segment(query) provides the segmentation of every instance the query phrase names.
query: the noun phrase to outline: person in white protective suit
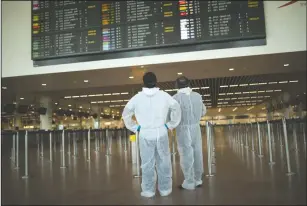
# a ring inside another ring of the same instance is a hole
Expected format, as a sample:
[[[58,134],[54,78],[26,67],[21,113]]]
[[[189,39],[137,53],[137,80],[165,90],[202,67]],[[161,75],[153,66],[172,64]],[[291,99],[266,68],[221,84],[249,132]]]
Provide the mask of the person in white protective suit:
[[[148,197],[154,197],[156,190],[156,174],[155,167],[157,167],[158,185],[158,189],[161,196],[168,196],[172,191],[172,171],[170,151],[169,147],[168,130],[172,130],[180,123],[181,117],[181,112],[179,104],[167,93],[156,88],[157,79],[154,73],[148,72],[143,76],[144,88],[130,100],[125,107],[122,115],[125,124],[128,129],[135,133],[139,130],[139,146],[140,150],[142,178],[141,189],[142,189],[141,196]],[[167,122],[167,116],[170,112],[170,121]],[[138,124],[132,119],[134,114]]]
[[[182,114],[182,118],[180,123],[176,129],[177,139],[177,144],[178,150],[180,157],[180,164],[184,175],[184,179],[183,184],[179,186],[181,189],[185,189],[192,190],[202,185],[203,167],[202,139],[201,133],[200,122],[202,116],[205,116],[206,112],[206,108],[202,101],[201,95],[195,92],[193,92],[189,85],[190,84],[188,78],[181,76],[176,81],[178,92],[173,97],[180,105]]]

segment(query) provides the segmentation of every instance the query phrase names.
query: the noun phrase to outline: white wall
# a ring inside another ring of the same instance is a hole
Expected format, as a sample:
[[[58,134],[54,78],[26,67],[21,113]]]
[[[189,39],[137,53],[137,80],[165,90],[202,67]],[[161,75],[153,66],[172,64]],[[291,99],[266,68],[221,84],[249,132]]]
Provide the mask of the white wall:
[[[243,56],[301,51],[306,50],[306,2],[302,1],[280,9],[277,7],[289,1],[265,1],[265,9],[267,40],[267,45],[263,46],[228,49],[190,52],[155,56],[139,57],[79,63],[40,67],[34,68],[31,59],[31,1],[5,1],[1,3],[3,7],[2,43],[2,48],[3,54],[2,58],[3,64],[2,73],[3,77],[8,77],[52,73],[99,69],[129,66],[154,64],[184,61],[223,58],[239,56]]]

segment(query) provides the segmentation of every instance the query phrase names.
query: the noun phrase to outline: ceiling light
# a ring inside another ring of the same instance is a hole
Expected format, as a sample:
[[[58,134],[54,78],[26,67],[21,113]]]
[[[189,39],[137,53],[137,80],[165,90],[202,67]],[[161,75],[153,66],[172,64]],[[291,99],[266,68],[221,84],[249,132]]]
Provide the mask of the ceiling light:
[[[59,108],[60,111],[62,108]]]
[[[206,95],[202,95],[205,96],[210,96],[210,94],[204,94]]]
[[[227,95],[224,93],[220,93],[218,94],[222,96],[223,95]]]
[[[254,108],[254,106],[251,107],[247,109],[248,111]]]
[[[68,107],[71,107],[71,105],[68,105]]]
[[[243,94],[249,94],[249,92],[243,92]]]
[[[260,84],[258,83],[252,83],[248,85],[253,86]]]
[[[23,96],[22,98],[21,96],[20,100],[24,100]]]
[[[267,84],[277,84],[279,82],[270,82]]]
[[[219,108],[218,112],[221,112],[221,108]]]
[[[1,88],[4,89],[4,90],[8,88],[4,86]]]
[[[72,96],[72,98],[79,98],[79,96]]]
[[[126,92],[122,92],[124,93],[121,93],[121,95],[128,95],[130,93]]]
[[[236,107],[231,111],[236,111],[237,109],[237,107]]]
[[[231,98],[231,100],[236,100],[238,98]]]
[[[235,92],[235,94],[243,94],[240,92]]]
[[[104,96],[109,96],[113,94],[109,93],[108,94],[104,94]]]
[[[266,92],[273,92],[273,90],[266,90]]]
[[[257,91],[251,91],[248,93],[252,94],[257,93]]]
[[[128,78],[132,79],[135,77],[131,76]]]
[[[287,81],[279,81],[280,84],[287,83],[289,82]]]
[[[59,104],[57,103],[56,101],[55,105]]]
[[[112,95],[120,95],[120,93],[112,93]]]
[[[288,64],[284,64],[285,67],[288,67],[290,65]]]
[[[184,73],[180,72],[176,74],[181,75]]]
[[[69,109],[69,111],[72,111],[72,109]]]
[[[66,96],[63,98],[68,99],[72,98],[70,97],[72,96]]]
[[[268,83],[263,82],[261,83],[258,84],[260,85],[266,85]]]
[[[89,82],[89,80],[84,80],[84,84],[85,83]]]
[[[46,86],[45,82],[44,84],[43,82],[42,86]]]
[[[240,85],[230,85],[230,87],[238,87]]]
[[[206,102],[211,102],[210,98],[209,100],[203,100]]]
[[[88,95],[88,97],[95,97],[97,95],[94,94],[90,94],[92,95]]]
[[[240,84],[239,86],[243,87],[244,86],[248,86],[248,84]]]
[[[78,107],[81,108],[82,108],[82,106]]]
[[[264,93],[266,91],[258,91],[258,93]]]
[[[221,85],[220,88],[224,88],[229,86],[228,85]]]
[[[224,99],[218,99],[218,101],[224,101]]]
[[[252,96],[254,97],[250,97],[253,99],[258,98],[256,96]]]
[[[227,93],[227,95],[233,95],[233,93]]]
[[[233,68],[229,68],[229,71],[233,71],[235,69]]]
[[[190,89],[195,90],[201,89],[199,87],[195,87]]]
[[[225,98],[225,100],[230,100],[230,98]]]
[[[281,92],[283,90],[274,90],[274,92]]]
[[[288,82],[292,83],[297,83],[299,81],[297,80],[292,80]]]
[[[201,87],[201,89],[209,89],[211,87]]]
[[[94,96],[103,96],[103,94],[97,94]]]

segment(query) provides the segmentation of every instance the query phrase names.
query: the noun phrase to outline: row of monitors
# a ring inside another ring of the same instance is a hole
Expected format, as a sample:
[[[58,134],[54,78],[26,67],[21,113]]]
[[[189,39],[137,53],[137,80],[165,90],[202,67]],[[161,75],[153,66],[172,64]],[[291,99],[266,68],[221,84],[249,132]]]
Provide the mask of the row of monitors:
[[[20,114],[26,114],[30,111],[28,105],[19,105],[18,104],[17,109],[15,104],[7,104],[3,106],[2,111],[3,113],[8,114],[14,114],[15,111]],[[84,112],[80,112],[76,113],[68,110],[58,110],[54,112],[58,115],[56,116],[74,116],[74,118],[81,117],[89,118],[87,117],[92,116],[95,120],[98,116],[99,115],[95,114],[92,115],[88,113]],[[47,108],[42,107],[38,107],[40,108],[36,109],[36,112],[41,115],[45,115],[47,112]],[[121,118],[118,116],[116,116],[104,114],[103,116],[102,114],[102,118],[106,119],[110,119],[112,118],[118,120]]]
[[[92,114],[85,112],[77,112],[77,113],[72,111],[66,110],[56,110],[55,112],[57,116],[74,116],[74,120],[76,120],[79,116],[79,118],[83,117],[87,118],[91,116],[95,119],[97,119],[98,115],[96,113]],[[120,120],[121,117],[117,115],[104,114],[100,116],[104,119],[109,119]]]
[[[6,114],[14,114],[15,111],[20,114],[27,114],[30,110],[29,105],[19,105],[18,104],[17,109],[15,104],[7,104],[2,107],[2,112]],[[45,115],[47,112],[47,108],[42,107],[38,107],[40,108],[36,109],[36,112],[40,114],[41,115]]]

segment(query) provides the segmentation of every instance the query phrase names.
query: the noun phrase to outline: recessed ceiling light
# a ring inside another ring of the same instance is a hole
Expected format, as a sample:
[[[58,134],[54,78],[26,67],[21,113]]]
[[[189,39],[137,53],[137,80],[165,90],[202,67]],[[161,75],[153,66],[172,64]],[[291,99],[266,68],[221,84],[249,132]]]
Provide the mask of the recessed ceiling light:
[[[44,84],[43,82],[42,86],[46,86],[45,82]]]
[[[218,112],[221,112],[221,108],[219,108]]]
[[[61,110],[61,108],[58,109]]]
[[[132,79],[135,77],[131,76],[128,78]]]
[[[289,64],[284,64],[285,67],[289,66]]]
[[[88,83],[90,81],[88,80],[84,80],[84,83]]]
[[[81,108],[82,108],[82,106],[78,107]]]
[[[297,80],[293,80],[288,82],[292,83],[297,83],[299,81]]]
[[[233,71],[235,69],[233,68],[229,68],[229,71]]]
[[[184,73],[180,72],[176,74],[181,75]]]
[[[4,88],[4,90],[8,88],[6,87],[2,87],[3,90]]]
[[[280,84],[284,83],[288,83],[288,81],[279,81]]]
[[[20,100],[24,100],[23,96],[22,98],[21,96]]]
[[[68,105],[68,107],[71,107],[71,105]]]
[[[57,103],[56,101],[55,105],[59,104]]]

